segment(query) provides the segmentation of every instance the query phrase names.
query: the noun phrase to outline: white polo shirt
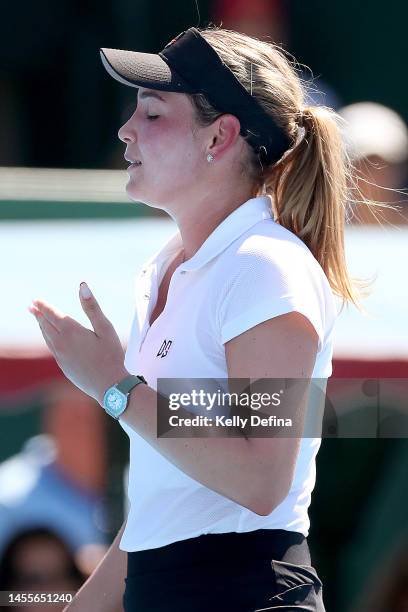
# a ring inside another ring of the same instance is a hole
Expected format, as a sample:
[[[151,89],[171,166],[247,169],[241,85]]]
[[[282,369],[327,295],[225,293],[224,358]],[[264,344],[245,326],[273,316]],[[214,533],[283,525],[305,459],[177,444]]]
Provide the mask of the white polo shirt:
[[[216,227],[192,258],[179,265],[172,277],[164,310],[150,327],[149,320],[157,299],[159,286],[168,266],[182,246],[179,230],[143,267],[136,281],[136,308],[125,357],[125,367],[131,373],[144,375],[150,387],[157,390],[157,378],[199,378],[228,379],[224,343],[263,321],[291,311],[299,311],[311,321],[319,337],[318,352],[312,377],[326,380],[332,373],[333,331],[337,313],[335,299],[323,270],[304,243],[293,233],[274,221],[270,197],[260,196],[243,203]],[[180,470],[152,447],[120,418],[120,423],[130,438],[130,459],[128,493],[130,508],[125,529],[119,547],[127,552],[154,548],[208,533],[243,532],[266,528],[291,530],[308,536],[309,528],[308,508],[315,483],[315,458],[321,443],[321,438],[302,438],[293,481],[289,494],[269,516],[261,516],[199,483]]]

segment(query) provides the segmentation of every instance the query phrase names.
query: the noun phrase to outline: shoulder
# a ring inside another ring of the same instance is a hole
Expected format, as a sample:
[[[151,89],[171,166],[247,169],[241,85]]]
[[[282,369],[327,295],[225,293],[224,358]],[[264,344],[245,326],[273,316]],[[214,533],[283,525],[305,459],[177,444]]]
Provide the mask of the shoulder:
[[[328,280],[322,268],[309,249],[298,236],[289,230],[281,226],[272,219],[260,221],[234,241],[220,256],[219,264],[222,269],[223,276],[230,279],[238,277],[252,276],[254,281],[257,277],[273,280],[279,278],[286,283],[304,283],[307,279],[316,284],[316,288],[320,285],[329,288]]]
[[[232,243],[218,260],[218,275],[217,308],[221,338],[223,343],[253,326],[269,319],[294,311],[304,315],[312,322],[319,336],[319,352],[323,346],[325,334],[335,317],[335,312],[332,307],[333,297],[330,285],[324,271],[305,244],[294,234],[271,220],[258,223]]]

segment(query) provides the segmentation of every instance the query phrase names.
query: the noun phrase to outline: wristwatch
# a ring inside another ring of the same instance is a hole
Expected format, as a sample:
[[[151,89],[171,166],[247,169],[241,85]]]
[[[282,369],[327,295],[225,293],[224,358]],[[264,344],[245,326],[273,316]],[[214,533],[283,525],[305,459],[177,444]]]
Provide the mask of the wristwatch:
[[[114,385],[108,388],[105,393],[103,399],[103,407],[108,414],[117,420],[127,407],[129,399],[130,392],[134,387],[143,382],[146,384],[148,383],[142,375],[132,375],[130,374]]]

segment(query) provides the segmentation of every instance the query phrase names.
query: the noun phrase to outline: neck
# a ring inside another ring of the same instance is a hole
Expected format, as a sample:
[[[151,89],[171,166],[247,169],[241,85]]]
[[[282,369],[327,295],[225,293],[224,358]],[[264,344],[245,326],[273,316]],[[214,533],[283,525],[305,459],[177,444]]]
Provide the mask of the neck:
[[[179,212],[179,213],[172,215],[178,226],[182,240],[183,248],[184,260],[192,258],[211,233],[236,209],[245,202],[254,197],[253,193],[243,193],[240,195],[236,195],[226,201],[221,205],[220,200],[213,197],[205,203],[203,202],[196,206],[195,211],[192,206]]]

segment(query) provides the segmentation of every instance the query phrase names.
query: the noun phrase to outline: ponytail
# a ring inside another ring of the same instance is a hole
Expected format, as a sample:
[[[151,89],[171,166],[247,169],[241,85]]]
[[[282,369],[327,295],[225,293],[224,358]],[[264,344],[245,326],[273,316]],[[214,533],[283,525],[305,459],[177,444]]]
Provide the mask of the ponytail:
[[[360,303],[360,298],[368,295],[367,289],[374,279],[358,279],[350,276],[346,264],[344,238],[345,224],[348,220],[348,209],[352,203],[364,203],[373,213],[376,207],[395,209],[392,205],[367,200],[357,187],[357,174],[347,154],[340,126],[341,118],[332,109],[322,106],[305,106],[306,88],[297,73],[295,66],[278,46],[243,34],[214,26],[201,30],[201,34],[214,49],[241,83],[258,101],[273,118],[277,126],[286,133],[293,145],[278,162],[264,168],[248,143],[246,160],[242,160],[248,178],[254,186],[253,195],[271,194],[276,222],[293,232],[304,242],[323,269],[334,293],[345,303],[352,303],[362,312],[367,313]],[[209,126],[221,113],[211,105],[203,93],[190,95],[195,110],[197,123]]]
[[[346,301],[352,302],[359,310],[364,310],[359,303],[359,298],[371,281],[350,278],[347,272],[344,245],[344,231],[352,172],[339,127],[336,113],[327,107],[317,107],[309,106],[299,113],[298,127],[303,131],[297,144],[264,177],[266,188],[273,193],[277,222],[296,234],[307,246],[323,269],[335,294],[343,298],[343,306]]]

